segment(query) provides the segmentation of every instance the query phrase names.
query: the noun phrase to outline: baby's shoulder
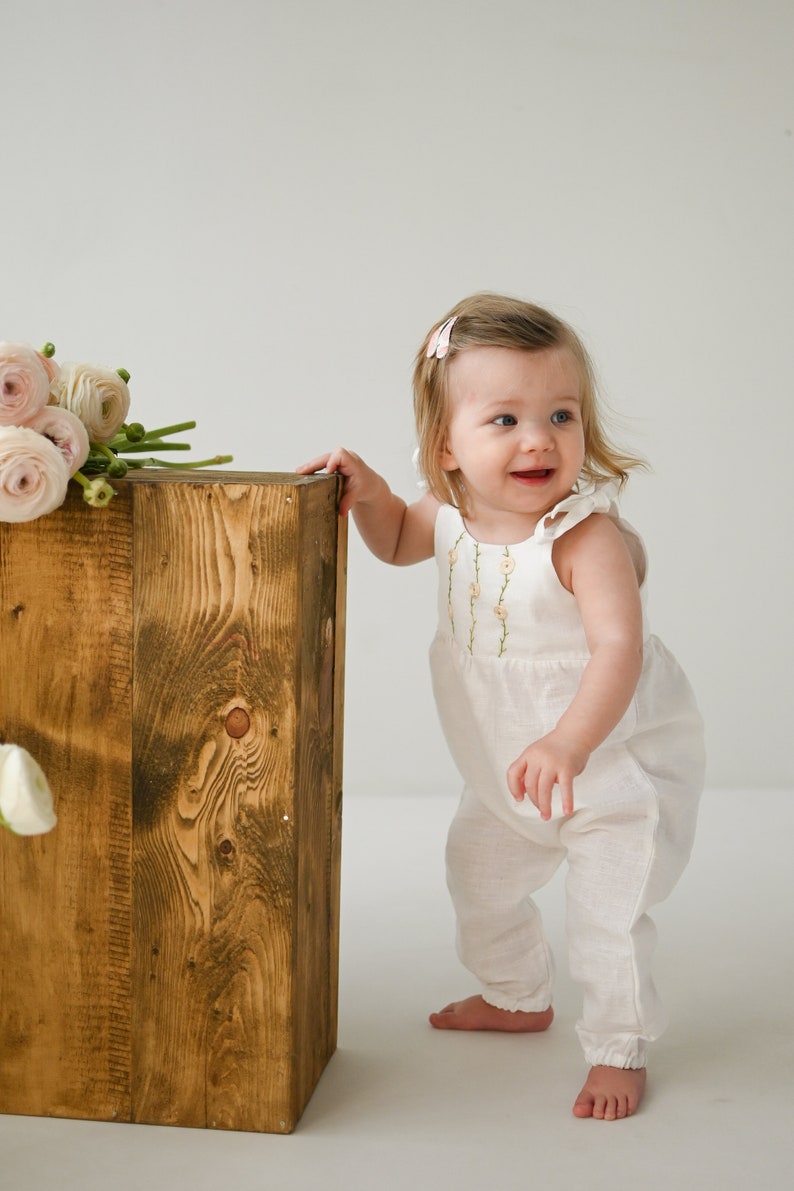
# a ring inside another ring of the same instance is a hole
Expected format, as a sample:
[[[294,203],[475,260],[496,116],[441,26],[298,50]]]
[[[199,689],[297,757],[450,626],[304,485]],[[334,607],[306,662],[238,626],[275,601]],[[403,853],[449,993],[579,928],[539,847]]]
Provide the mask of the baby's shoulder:
[[[647,560],[642,540],[633,528],[616,516],[606,513],[596,512],[587,517],[558,538],[553,545],[554,566],[561,578],[563,574],[570,575],[575,566],[585,561],[607,567],[623,560],[629,556],[639,584],[643,583],[647,567]]]

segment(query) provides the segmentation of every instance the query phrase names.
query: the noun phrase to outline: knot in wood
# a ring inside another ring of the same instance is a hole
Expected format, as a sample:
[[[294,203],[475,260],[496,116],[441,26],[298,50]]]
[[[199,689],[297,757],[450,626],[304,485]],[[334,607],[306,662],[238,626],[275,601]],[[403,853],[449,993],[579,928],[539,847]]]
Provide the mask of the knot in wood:
[[[220,842],[219,847],[220,852],[224,855],[228,856],[232,852],[233,848],[233,843],[229,839],[225,839]]]
[[[225,721],[225,729],[227,733],[231,738],[238,739],[245,735],[249,729],[250,725],[250,720],[248,715],[244,709],[240,707],[235,707],[228,714]]]

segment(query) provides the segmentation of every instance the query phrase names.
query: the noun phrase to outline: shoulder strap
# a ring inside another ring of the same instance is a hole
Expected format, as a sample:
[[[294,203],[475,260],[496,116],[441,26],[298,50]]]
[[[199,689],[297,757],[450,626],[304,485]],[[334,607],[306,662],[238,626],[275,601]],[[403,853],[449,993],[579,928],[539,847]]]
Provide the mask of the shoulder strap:
[[[617,482],[608,480],[583,492],[572,494],[556,505],[537,525],[534,535],[535,539],[543,541],[553,541],[594,513],[606,513],[618,520],[617,498]]]

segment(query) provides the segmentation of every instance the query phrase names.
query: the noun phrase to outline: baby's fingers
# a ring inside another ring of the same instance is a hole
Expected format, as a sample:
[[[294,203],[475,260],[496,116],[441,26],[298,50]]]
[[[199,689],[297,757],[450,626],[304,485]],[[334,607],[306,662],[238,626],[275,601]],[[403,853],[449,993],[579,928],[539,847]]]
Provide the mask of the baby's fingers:
[[[519,759],[508,768],[508,787],[514,799],[518,802],[528,799],[540,812],[542,818],[546,819],[550,818],[551,792],[547,793],[542,772],[528,762],[523,759]]]
[[[521,758],[510,765],[507,771],[507,778],[508,788],[511,794],[516,801],[523,801],[525,797],[525,786],[526,764]]]
[[[564,816],[569,816],[573,814],[574,808],[573,779],[569,774],[560,774],[558,778],[558,784],[560,789],[562,804],[562,811]]]
[[[301,464],[295,469],[298,474],[313,474],[326,468],[335,453],[325,453],[308,462]]]
[[[555,774],[549,770],[542,770],[539,775],[537,781],[537,789],[536,796],[533,800],[538,809],[543,820],[549,820],[551,816],[552,796],[555,783]]]

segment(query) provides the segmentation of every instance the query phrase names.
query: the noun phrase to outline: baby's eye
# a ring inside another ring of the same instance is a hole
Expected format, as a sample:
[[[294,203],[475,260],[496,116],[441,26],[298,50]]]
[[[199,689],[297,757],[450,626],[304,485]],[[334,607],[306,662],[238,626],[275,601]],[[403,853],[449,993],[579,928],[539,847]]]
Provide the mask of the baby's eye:
[[[500,426],[513,426],[517,425],[517,420],[514,415],[504,414],[505,415],[500,415],[493,419],[493,424]]]
[[[552,414],[551,419],[552,423],[560,425],[565,423],[571,420],[571,415],[568,411],[560,409]]]

